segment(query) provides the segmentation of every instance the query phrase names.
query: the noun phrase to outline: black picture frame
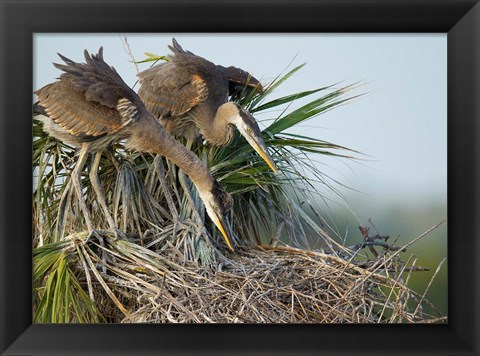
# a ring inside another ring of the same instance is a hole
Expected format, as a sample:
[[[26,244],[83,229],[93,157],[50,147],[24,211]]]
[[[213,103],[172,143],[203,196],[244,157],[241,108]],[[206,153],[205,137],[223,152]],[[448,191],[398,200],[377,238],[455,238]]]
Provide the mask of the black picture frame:
[[[367,355],[406,354],[454,355],[479,355],[479,280],[479,222],[480,20],[480,5],[477,0],[348,0],[326,1],[150,1],[100,0],[88,1],[0,0],[1,48],[0,157],[0,352],[4,355],[182,355],[186,354],[231,355],[257,354],[274,355],[349,354]],[[445,325],[139,325],[32,325],[32,199],[32,149],[31,111],[32,95],[32,34],[37,32],[261,32],[369,32],[448,33],[448,196],[449,322]]]

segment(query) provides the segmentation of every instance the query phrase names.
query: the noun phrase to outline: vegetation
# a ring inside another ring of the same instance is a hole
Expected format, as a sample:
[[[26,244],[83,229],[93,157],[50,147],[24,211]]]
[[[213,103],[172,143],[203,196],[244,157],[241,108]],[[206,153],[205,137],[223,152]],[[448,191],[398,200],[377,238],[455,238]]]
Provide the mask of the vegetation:
[[[99,176],[107,195],[107,201],[119,228],[128,238],[116,240],[104,230],[105,242],[102,246],[93,238],[87,239],[82,214],[68,179],[76,161],[74,149],[45,135],[39,122],[34,120],[33,171],[37,179],[33,195],[34,231],[34,313],[36,322],[373,322],[419,322],[444,320],[441,316],[424,313],[423,306],[430,303],[407,287],[410,273],[417,270],[410,260],[400,260],[401,249],[375,243],[362,243],[355,249],[348,249],[324,230],[325,223],[312,201],[323,196],[318,184],[335,192],[337,184],[323,174],[307,155],[331,155],[344,159],[352,159],[357,152],[316,138],[297,135],[290,132],[293,127],[348,102],[358,96],[348,95],[358,84],[341,87],[337,84],[271,99],[276,88],[301,69],[301,65],[275,78],[263,91],[240,92],[231,97],[254,114],[280,109],[281,113],[263,129],[264,139],[280,172],[277,177],[236,131],[230,145],[218,147],[203,144],[199,138],[191,148],[210,168],[213,175],[234,199],[229,218],[238,248],[234,255],[225,250],[219,233],[204,215],[200,199],[186,176],[170,162],[163,159],[160,166],[154,164],[154,156],[125,150],[121,142],[105,151],[100,166]],[[87,172],[83,173],[82,182],[94,225],[101,229],[108,226],[97,202]],[[368,247],[383,250],[368,260],[360,251]],[[323,240],[323,251],[306,251],[312,241]],[[299,98],[314,98],[291,111],[289,106]],[[149,54],[143,63],[166,59]]]

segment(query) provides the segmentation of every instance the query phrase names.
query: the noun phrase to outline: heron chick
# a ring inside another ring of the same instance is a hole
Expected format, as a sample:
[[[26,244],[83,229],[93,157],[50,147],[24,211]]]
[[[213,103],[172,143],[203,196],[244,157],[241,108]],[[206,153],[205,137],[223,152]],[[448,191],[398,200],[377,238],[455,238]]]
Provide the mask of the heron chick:
[[[248,73],[236,67],[223,67],[183,49],[174,38],[173,45],[169,47],[173,53],[169,61],[152,67],[138,74],[141,86],[138,92],[146,107],[162,124],[171,134],[184,134],[190,138],[197,128],[207,142],[221,146],[228,144],[232,139],[234,126],[238,129],[240,133],[277,175],[278,171],[265,143],[257,122],[254,117],[238,104],[228,101],[228,97],[241,87],[262,90],[260,82]]]
[[[211,175],[206,165],[194,154],[174,139],[148,111],[139,97],[122,79],[113,67],[109,66],[103,59],[103,47],[96,55],[91,55],[85,50],[85,63],[77,63],[59,54],[65,64],[53,64],[63,72],[58,80],[39,89],[35,93],[38,97],[38,112],[46,114],[40,117],[44,124],[43,128],[50,135],[61,141],[80,148],[79,157],[72,175],[72,181],[90,234],[96,234],[87,208],[82,196],[81,173],[89,152],[96,153],[90,176],[100,204],[107,217],[111,229],[116,230],[115,222],[109,213],[103,190],[99,183],[98,168],[101,152],[109,145],[115,141],[126,139],[126,148],[143,152],[160,155],[169,159],[184,171],[194,183],[205,206],[208,215],[221,232],[229,249],[234,252],[230,237],[231,232],[225,218],[230,202],[229,196]]]

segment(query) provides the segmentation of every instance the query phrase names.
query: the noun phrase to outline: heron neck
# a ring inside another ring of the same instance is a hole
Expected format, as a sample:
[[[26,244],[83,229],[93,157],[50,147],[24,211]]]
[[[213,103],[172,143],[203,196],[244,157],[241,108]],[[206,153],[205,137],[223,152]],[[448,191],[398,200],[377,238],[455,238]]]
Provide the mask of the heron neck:
[[[161,155],[169,159],[180,168],[188,175],[199,191],[206,190],[210,190],[214,181],[207,167],[195,154],[172,137],[152,116],[151,119],[134,126],[131,131],[131,135],[126,143],[127,147],[138,151]]]
[[[220,109],[214,110],[212,109],[217,105],[210,105],[210,103],[205,103],[204,105],[200,105],[189,113],[199,130],[204,139],[209,143],[216,146],[222,146],[228,143],[231,139],[233,135],[233,129]]]
[[[199,123],[198,126],[203,137],[211,144],[217,146],[221,146],[225,145],[231,141],[233,134],[233,126],[229,124],[225,118],[219,115],[218,110],[213,120],[208,120],[208,122]]]

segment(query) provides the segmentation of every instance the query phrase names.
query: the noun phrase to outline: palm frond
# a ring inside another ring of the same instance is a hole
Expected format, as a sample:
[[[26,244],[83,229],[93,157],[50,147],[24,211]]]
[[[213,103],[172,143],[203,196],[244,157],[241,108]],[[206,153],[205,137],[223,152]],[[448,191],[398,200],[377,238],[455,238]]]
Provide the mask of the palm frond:
[[[74,253],[75,250],[72,241],[65,240],[40,247],[34,249],[33,258],[34,269],[33,273],[34,301],[35,312],[34,317],[34,322],[53,323],[96,323],[105,321],[104,317],[85,291],[85,275],[79,274],[72,265],[78,264],[78,257]]]

